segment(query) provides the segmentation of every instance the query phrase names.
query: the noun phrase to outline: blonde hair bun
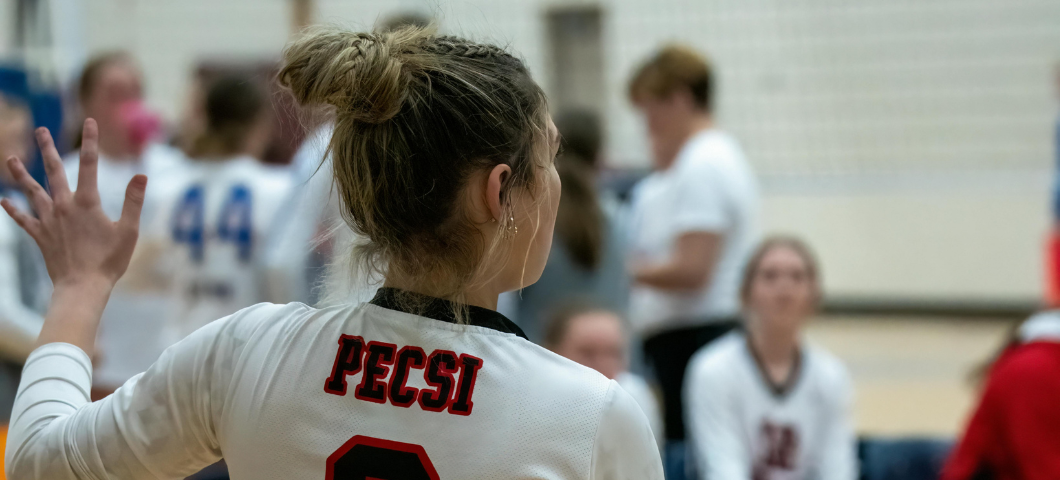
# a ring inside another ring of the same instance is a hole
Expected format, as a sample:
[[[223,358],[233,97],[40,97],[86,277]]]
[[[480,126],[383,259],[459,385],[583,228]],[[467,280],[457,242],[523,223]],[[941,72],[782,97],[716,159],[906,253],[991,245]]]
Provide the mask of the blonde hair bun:
[[[397,115],[408,96],[408,87],[417,52],[431,34],[427,28],[406,28],[390,32],[376,33],[355,32],[332,26],[308,28],[299,38],[289,44],[283,53],[286,63],[278,76],[280,83],[291,91],[300,104],[307,105],[332,105],[338,117],[346,116],[356,121],[374,124],[385,122]]]

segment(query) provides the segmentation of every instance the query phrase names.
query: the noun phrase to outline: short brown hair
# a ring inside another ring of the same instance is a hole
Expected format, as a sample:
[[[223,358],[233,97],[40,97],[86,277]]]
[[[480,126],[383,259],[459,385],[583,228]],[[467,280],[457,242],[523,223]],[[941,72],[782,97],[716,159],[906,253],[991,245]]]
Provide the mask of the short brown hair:
[[[287,46],[279,79],[301,105],[326,105],[335,113],[334,133],[329,145],[344,220],[366,242],[359,246],[360,272],[405,278],[423,278],[438,274],[447,283],[437,286],[440,296],[458,302],[487,255],[502,247],[495,240],[487,244],[464,210],[460,194],[472,174],[502,164],[510,166],[511,174],[501,187],[505,212],[498,221],[502,230],[511,220],[511,195],[517,189],[536,193],[538,172],[546,165],[543,139],[547,138],[548,120],[545,94],[532,79],[525,63],[501,47],[450,36],[437,36],[430,28],[406,27],[387,32],[359,33],[333,27],[313,27]]]
[[[635,103],[647,97],[654,98],[665,98],[680,90],[687,90],[692,96],[696,106],[708,112],[713,109],[713,91],[714,83],[712,70],[707,60],[693,49],[687,46],[677,44],[666,46],[638,68],[632,78],[629,88],[630,99]]]
[[[810,247],[803,241],[795,237],[778,235],[769,237],[761,242],[750,258],[745,267],[740,290],[741,299],[745,304],[749,297],[754,278],[765,255],[777,248],[788,248],[797,253],[802,259],[806,266],[808,274],[816,289],[819,297],[821,288],[820,286],[819,265],[815,255]]]

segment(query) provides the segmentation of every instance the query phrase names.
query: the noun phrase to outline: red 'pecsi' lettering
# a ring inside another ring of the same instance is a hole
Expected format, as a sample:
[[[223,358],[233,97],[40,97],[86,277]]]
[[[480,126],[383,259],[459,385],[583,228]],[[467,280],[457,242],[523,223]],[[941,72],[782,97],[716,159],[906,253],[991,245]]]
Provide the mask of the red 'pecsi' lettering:
[[[362,372],[361,382],[354,389],[354,397],[360,400],[383,404],[388,401],[394,406],[408,408],[415,404],[424,410],[466,416],[471,414],[474,406],[472,398],[478,373],[484,363],[483,359],[467,354],[460,354],[447,350],[436,350],[427,355],[422,348],[415,346],[405,346],[399,349],[394,344],[371,341],[366,343],[362,337],[343,335],[338,339],[338,346],[330,375],[325,381],[324,392],[339,396],[345,396],[348,390],[347,377]],[[415,370],[423,370],[422,375],[429,388],[420,389],[408,385],[408,380]]]

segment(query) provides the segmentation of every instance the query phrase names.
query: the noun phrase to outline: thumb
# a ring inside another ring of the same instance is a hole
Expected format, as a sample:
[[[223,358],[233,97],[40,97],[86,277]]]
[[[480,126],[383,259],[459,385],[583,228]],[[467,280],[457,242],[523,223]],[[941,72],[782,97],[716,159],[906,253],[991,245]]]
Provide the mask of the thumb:
[[[129,231],[138,232],[140,216],[144,201],[147,183],[147,177],[141,174],[137,174],[131,179],[127,187],[125,199],[121,216],[118,222],[125,230]]]

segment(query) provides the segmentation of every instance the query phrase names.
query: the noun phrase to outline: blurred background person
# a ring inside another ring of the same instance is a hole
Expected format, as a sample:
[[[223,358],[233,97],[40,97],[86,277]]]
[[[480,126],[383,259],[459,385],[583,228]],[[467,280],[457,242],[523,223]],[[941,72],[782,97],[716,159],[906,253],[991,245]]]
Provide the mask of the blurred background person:
[[[178,150],[156,141],[161,131],[161,119],[144,104],[142,72],[131,55],[123,51],[113,51],[100,54],[87,61],[77,82],[77,97],[81,115],[69,123],[79,126],[84,118],[94,118],[98,124],[100,161],[98,166],[103,206],[109,216],[118,217],[122,205],[124,188],[129,178],[138,173],[161,173],[163,168],[179,167],[182,156]],[[74,179],[78,168],[80,133],[76,133],[72,143],[75,150],[65,157],[63,162]],[[108,189],[107,184],[120,188]]]
[[[657,398],[643,378],[629,371],[628,333],[625,323],[614,311],[590,303],[569,301],[555,306],[544,329],[543,346],[562,356],[589,367],[616,381],[635,399],[647,418],[660,448],[663,444],[664,428]]]
[[[161,124],[159,118],[144,105],[143,98],[142,73],[134,60],[127,52],[116,51],[100,54],[90,59],[84,66],[77,85],[78,101],[82,116],[72,123],[80,126],[82,118],[93,118],[97,122],[99,134],[98,182],[103,209],[110,218],[119,219],[127,184],[135,174],[146,173],[151,180],[141,218],[141,225],[147,225],[160,214],[158,196],[169,178],[183,169],[183,156],[179,151],[154,141]],[[105,396],[136,374],[146,370],[162,351],[158,349],[158,340],[163,319],[159,312],[169,311],[165,286],[156,281],[145,281],[158,266],[157,252],[145,243],[138,248],[126,277],[118,284],[104,313],[100,328],[98,356],[95,361],[93,398]],[[75,185],[78,173],[80,139],[78,134],[73,142],[75,149],[63,159],[70,185]]]
[[[1037,313],[1015,330],[1012,338],[992,363],[981,369],[983,386],[977,407],[942,473],[942,480],[1043,480],[1060,478],[1060,395],[1060,309]]]
[[[33,241],[7,214],[0,217],[0,427],[7,424],[17,389],[23,362],[36,345],[37,336],[43,323],[42,310],[49,297],[47,275],[43,268],[43,259]],[[33,159],[32,136],[33,119],[27,105],[10,96],[0,94],[0,160],[14,156],[25,159]],[[0,168],[0,196],[11,199],[28,210],[28,203],[15,183],[8,168]]]
[[[630,296],[630,320],[642,340],[645,357],[661,387],[668,445],[665,459],[668,474],[678,479],[684,468],[684,430],[681,391],[688,359],[701,347],[728,332],[739,323],[738,285],[745,262],[755,243],[759,200],[756,179],[736,139],[717,127],[712,116],[714,93],[714,74],[704,57],[688,47],[671,45],[658,52],[636,70],[629,85],[629,97],[644,117],[651,145],[654,172],[638,184],[632,192],[630,258],[632,285]]]
[[[160,348],[164,349],[208,323],[256,303],[275,300],[266,291],[267,277],[271,275],[298,275],[298,271],[266,270],[263,256],[281,228],[278,221],[281,208],[288,204],[293,180],[284,169],[264,165],[260,161],[272,136],[271,112],[264,86],[257,80],[242,75],[228,75],[206,83],[203,98],[204,129],[190,145],[187,165],[155,188],[161,207],[152,224],[140,238],[141,247],[158,251],[162,282],[168,282],[174,304],[162,333]],[[286,251],[287,257],[305,257],[305,249]],[[274,280],[285,284],[291,280],[283,278]]]
[[[746,331],[733,332],[697,353],[690,362],[685,393],[687,420],[699,478],[714,480],[853,480],[857,478],[856,443],[851,420],[853,388],[845,366],[834,356],[803,338],[803,330],[816,313],[822,295],[817,262],[808,247],[798,239],[776,237],[765,240],[749,261],[740,289],[746,321]]]
[[[617,312],[626,312],[628,293],[628,276],[625,270],[623,232],[618,221],[619,207],[614,197],[598,191],[596,181],[602,135],[599,119],[593,113],[583,110],[572,110],[556,114],[554,121],[561,137],[562,153],[555,163],[562,183],[562,191],[552,249],[540,281],[519,291],[505,294],[514,305],[512,316],[532,341],[538,342],[542,340],[546,311],[573,301],[590,302]]]

